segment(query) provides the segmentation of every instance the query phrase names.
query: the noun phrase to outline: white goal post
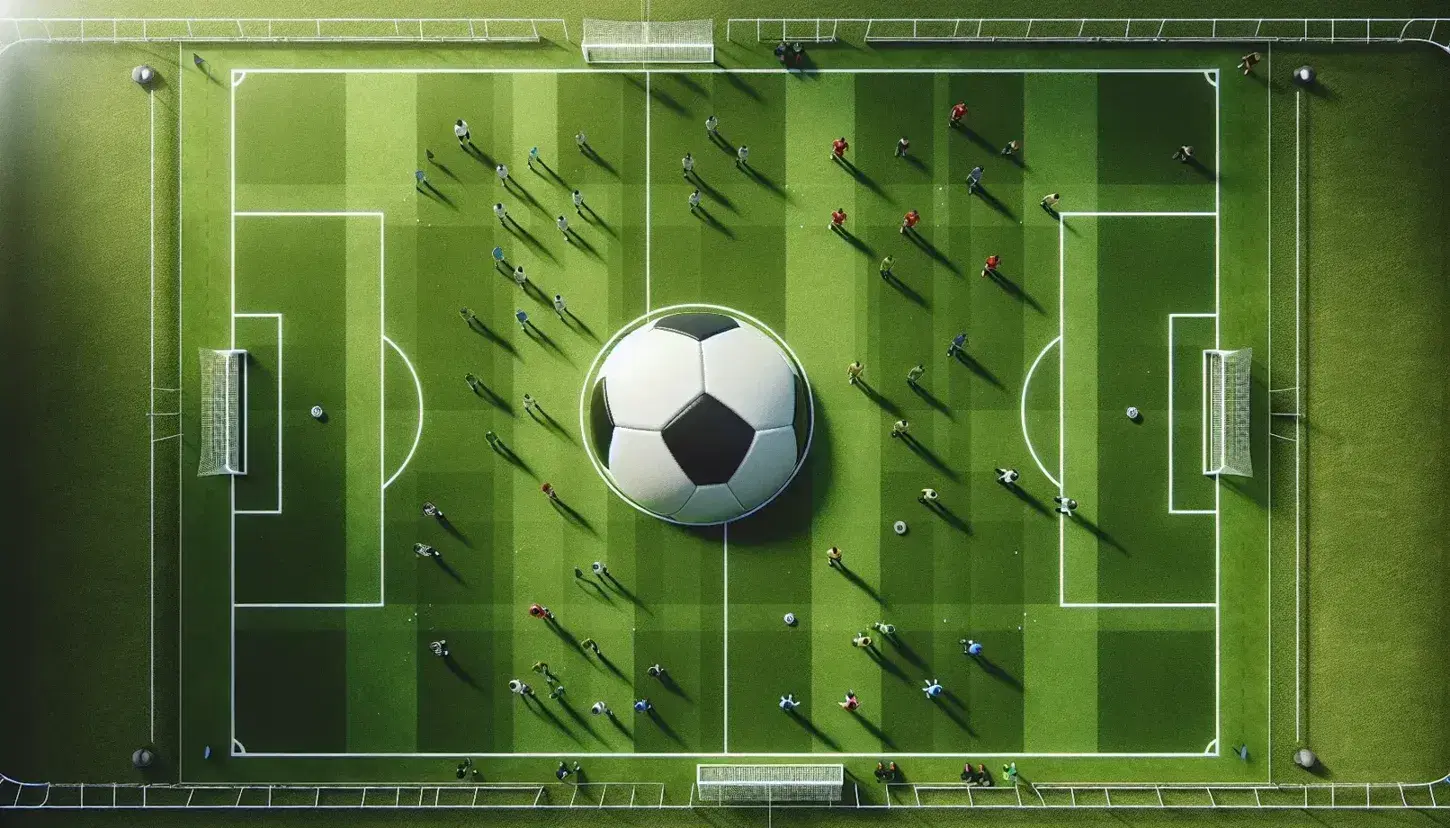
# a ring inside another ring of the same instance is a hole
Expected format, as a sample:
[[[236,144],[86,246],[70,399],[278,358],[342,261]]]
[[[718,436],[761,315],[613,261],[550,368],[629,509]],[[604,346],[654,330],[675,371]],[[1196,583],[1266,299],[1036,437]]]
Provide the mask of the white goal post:
[[[1219,475],[1252,476],[1249,405],[1252,353],[1252,348],[1235,350],[1205,350],[1203,354],[1204,410],[1203,473],[1210,476]]]
[[[842,800],[844,787],[844,766],[840,764],[767,764],[751,765],[729,764],[699,764],[697,768],[696,790],[700,801],[709,804],[726,804],[743,802],[764,803],[831,803]]]
[[[622,21],[591,19],[583,20],[582,52],[585,61],[592,63],[709,63],[714,62],[713,19],[678,21]]]
[[[243,397],[245,378],[244,363],[248,353],[244,350],[231,349],[223,350],[201,349],[199,353],[201,385],[200,396],[200,458],[198,476],[246,474],[243,458]]]

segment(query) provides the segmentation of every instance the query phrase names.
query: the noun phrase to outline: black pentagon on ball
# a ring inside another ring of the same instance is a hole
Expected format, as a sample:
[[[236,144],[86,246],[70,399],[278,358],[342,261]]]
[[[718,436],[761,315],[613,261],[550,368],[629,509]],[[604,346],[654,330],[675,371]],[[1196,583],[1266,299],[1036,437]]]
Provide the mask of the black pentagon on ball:
[[[664,441],[682,470],[695,485],[725,484],[729,481],[745,457],[755,437],[755,430],[734,411],[708,394],[702,394],[691,402],[664,427],[662,434]]]
[[[717,334],[739,327],[739,322],[731,317],[720,314],[699,312],[671,314],[656,321],[654,328],[673,331],[700,341],[703,341]]]
[[[614,422],[609,407],[605,377],[599,377],[595,383],[591,393],[589,410],[592,440],[595,453],[601,464],[607,468],[609,463],[609,452],[614,430]]]

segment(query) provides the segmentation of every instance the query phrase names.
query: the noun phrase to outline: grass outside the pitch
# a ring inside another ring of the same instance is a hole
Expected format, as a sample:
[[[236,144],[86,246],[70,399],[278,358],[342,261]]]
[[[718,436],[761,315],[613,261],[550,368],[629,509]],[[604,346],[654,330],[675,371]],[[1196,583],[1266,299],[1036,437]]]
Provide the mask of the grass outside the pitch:
[[[1313,634],[1317,637],[1312,647],[1321,671],[1311,681],[1311,697],[1323,700],[1332,700],[1333,688],[1346,686],[1346,677],[1356,674],[1362,667],[1365,652],[1374,652],[1373,647],[1368,651],[1360,649],[1361,657],[1353,658],[1346,655],[1340,658],[1344,651],[1330,643],[1339,640],[1339,635],[1355,625],[1345,625],[1342,618],[1337,620],[1321,621],[1311,620]],[[1315,732],[1321,734],[1319,738],[1336,744],[1342,739],[1348,739],[1364,746],[1364,756],[1376,755],[1374,745],[1381,743],[1377,739],[1361,743],[1359,735],[1371,728],[1382,734],[1392,734],[1396,732],[1395,726],[1385,723],[1370,725],[1371,720],[1377,721],[1369,710],[1357,706],[1352,722],[1335,714],[1331,708],[1320,709],[1314,714]],[[1315,264],[1330,260],[1317,258],[1322,255],[1337,260],[1343,260],[1346,255],[1351,259],[1356,258],[1354,242],[1350,234],[1341,233],[1336,236],[1331,229],[1336,225],[1328,216],[1335,214],[1333,196],[1322,196],[1332,200],[1319,204],[1319,218],[1314,222],[1321,232],[1328,233],[1335,242],[1326,248],[1323,244],[1306,244],[1306,264],[1313,273]],[[1393,140],[1397,129],[1410,122],[1417,124],[1411,131],[1418,135],[1434,134],[1434,107],[1421,110],[1416,116],[1399,117],[1378,112],[1372,120],[1360,118],[1354,120],[1358,124],[1374,123],[1375,133],[1385,140]],[[1379,84],[1389,84],[1388,78],[1380,78],[1371,82],[1368,75],[1359,75],[1359,67],[1354,66],[1352,60],[1345,63],[1345,73],[1353,73],[1353,81],[1335,86],[1339,101],[1319,102],[1317,127],[1321,130],[1328,129],[1331,135],[1338,129],[1325,126],[1327,114],[1333,107],[1347,107],[1344,97],[1354,98],[1353,90],[1365,90]],[[1256,208],[1254,203],[1245,198],[1238,202],[1239,209],[1225,210],[1225,229],[1226,237],[1252,238],[1255,233],[1262,234],[1262,228],[1254,226],[1259,223],[1249,221],[1250,215]],[[1292,121],[1286,121],[1283,112],[1286,108],[1278,105],[1288,100],[1288,97],[1276,97],[1275,124],[1275,140],[1276,154],[1275,165],[1276,179],[1283,184],[1288,181],[1283,172],[1284,166],[1281,162],[1292,150],[1292,144],[1284,145],[1285,134],[1292,135]],[[1414,243],[1415,233],[1409,233],[1409,242],[1395,248],[1405,251],[1406,257],[1402,266],[1395,268],[1397,286],[1410,290],[1417,282],[1413,275],[1423,271],[1424,260],[1419,253],[1420,248]],[[1418,629],[1412,620],[1418,617],[1417,613],[1427,607],[1433,607],[1434,601],[1413,599],[1405,601],[1397,601],[1392,608],[1383,602],[1385,618],[1400,619],[1397,623],[1406,630]],[[1285,699],[1284,694],[1292,691],[1292,673],[1283,674],[1282,664],[1289,664],[1289,659],[1280,660],[1279,656],[1284,652],[1283,648],[1289,644],[1287,634],[1275,636],[1275,663],[1276,671],[1275,698],[1281,702],[1292,702],[1292,698]],[[1394,766],[1383,766],[1378,762],[1365,760],[1362,765],[1356,760],[1350,760],[1349,764],[1340,761],[1333,766],[1333,773],[1341,776],[1360,772],[1371,773],[1377,776],[1393,772]],[[1406,720],[1425,721],[1422,715],[1415,712],[1413,698],[1426,696],[1418,693],[1407,693],[1402,696],[1403,705],[1390,705],[1384,715],[1387,723],[1391,719],[1397,721]],[[1328,144],[1314,143],[1314,153],[1305,153],[1311,165],[1326,165],[1323,169],[1333,169],[1345,155],[1339,150]],[[1426,176],[1423,170],[1434,168],[1433,162],[1427,161],[1418,166],[1415,175],[1398,178],[1391,167],[1386,173],[1388,182],[1400,182],[1400,186],[1410,186],[1410,182],[1432,185],[1435,179],[1434,175]],[[1236,584],[1248,589],[1254,582],[1258,582],[1257,589],[1263,589],[1261,574],[1248,569],[1240,573],[1231,567],[1225,573],[1226,583],[1231,589]],[[1408,674],[1414,672],[1415,649],[1407,646],[1401,658],[1397,655],[1383,665],[1392,670],[1403,668]],[[1286,584],[1292,584],[1293,571],[1279,568],[1274,575],[1274,593],[1281,598]],[[67,740],[63,737],[55,742],[55,756],[50,760],[51,766],[61,768],[72,766],[64,757],[63,750]],[[1285,253],[1288,249],[1287,244],[1280,244],[1276,258],[1276,276],[1286,268],[1292,268],[1292,261],[1285,258]],[[1244,324],[1240,318],[1225,319],[1226,341],[1241,342],[1246,338],[1242,330],[1231,337],[1228,328]],[[1292,714],[1282,715],[1285,709],[1292,709],[1281,704],[1275,708],[1275,729],[1281,739],[1283,734],[1284,724]],[[1319,294],[1328,308],[1345,307],[1345,298],[1341,293]],[[1357,593],[1368,589],[1373,596],[1373,582],[1366,582],[1364,573],[1360,572],[1355,577],[1347,579],[1355,584]],[[1240,629],[1237,634],[1257,635],[1246,623],[1241,624],[1233,619],[1226,618],[1226,630]],[[1432,212],[1428,214],[1417,214],[1416,219],[1403,226],[1420,228],[1420,222],[1427,222],[1432,225],[1440,219]],[[1433,548],[1433,544],[1428,544],[1417,541],[1408,541],[1397,546],[1407,555],[1413,550]],[[1227,302],[1239,302],[1241,297],[1234,294],[1240,290],[1230,279],[1225,285],[1225,297]],[[1241,101],[1236,101],[1231,97],[1225,96],[1226,113],[1238,105],[1246,111],[1251,102],[1246,97]],[[1392,752],[1406,763],[1405,767],[1418,767],[1411,755],[1413,751],[1406,752],[1398,749]],[[1393,594],[1418,594],[1414,584],[1400,584],[1392,590]],[[1423,305],[1427,313],[1432,313],[1437,294],[1433,290],[1419,295],[1429,298]],[[1226,255],[1224,265],[1227,273],[1232,268],[1249,268],[1247,263],[1241,264],[1232,256]],[[1282,185],[1275,193],[1275,207],[1290,203],[1291,196],[1285,196]],[[1282,223],[1275,230],[1277,243],[1292,233],[1292,224],[1286,228]],[[1226,141],[1239,140],[1231,136],[1236,125],[1234,119],[1226,119],[1225,126]],[[1379,308],[1394,319],[1395,307],[1402,307],[1401,303],[1387,302]],[[411,398],[411,389],[403,386],[395,396],[390,390],[389,398],[402,399]],[[1322,489],[1327,497],[1338,506],[1344,506],[1344,495],[1330,495],[1331,489]],[[1315,344],[1317,349],[1332,348],[1338,340],[1331,337]],[[883,223],[883,234],[895,233],[894,217]],[[53,97],[58,112],[64,111],[62,103],[68,96],[58,93]],[[1321,574],[1318,583],[1322,586],[1328,583],[1333,589],[1333,574]],[[1321,437],[1318,445],[1322,448],[1339,444],[1332,438]],[[1233,204],[1235,198],[1240,198],[1231,187],[1225,194],[1226,204]],[[202,683],[190,682],[192,691],[215,692],[215,687],[208,691]],[[1407,332],[1403,342],[1412,349],[1412,343],[1423,341]],[[65,167],[59,167],[52,172],[56,180],[65,180]],[[1235,657],[1232,648],[1227,656],[1226,670],[1232,670]],[[1380,323],[1360,325],[1366,330],[1373,330],[1388,323],[1381,319]],[[43,260],[54,254],[45,254],[42,247],[30,247]],[[125,719],[129,718],[134,722],[135,716],[126,717],[118,710],[117,724],[122,726]],[[1392,391],[1391,396],[1399,400],[1397,387],[1382,386],[1382,390]],[[518,765],[521,770],[541,773],[546,771],[524,765]],[[1411,531],[1416,524],[1412,521],[1400,521],[1400,525]],[[1403,570],[1409,572],[1423,572],[1423,567],[1409,566]],[[1321,539],[1318,544],[1321,549],[1332,543],[1332,539]],[[1341,454],[1337,453],[1327,459],[1320,455],[1318,462],[1329,462]],[[1316,55],[1311,58],[1317,61],[1328,61],[1332,59],[1323,55]],[[83,138],[67,135],[66,142],[84,141]],[[1423,454],[1427,458],[1434,458],[1433,441],[1431,441],[1431,450]],[[1288,214],[1283,208],[1273,211],[1282,218]],[[82,94],[82,90],[69,90],[70,98]],[[112,596],[118,600],[125,594],[124,590],[119,590]],[[354,769],[346,773],[369,774],[366,770]],[[129,64],[136,61],[121,58],[116,64]],[[1323,135],[1327,133],[1310,130],[1309,136]],[[1276,342],[1276,353],[1282,355],[1282,346]],[[1106,412],[1107,416],[1116,416],[1118,412],[1114,409]],[[1285,498],[1276,493],[1276,503],[1282,503]],[[1325,726],[1332,727],[1329,735],[1323,735]],[[1284,485],[1283,478],[1276,477],[1276,485]],[[136,255],[135,245],[130,245],[130,255]],[[1049,382],[1054,381],[1054,377],[1044,375],[1044,379]],[[1036,196],[1029,193],[1029,207]],[[114,249],[125,250],[127,245],[117,245]],[[429,773],[428,769],[420,767],[417,772]],[[1387,344],[1381,341],[1377,347],[1383,349]],[[670,540],[668,534],[662,534],[661,539]],[[1403,158],[1408,166],[1412,166],[1409,158]],[[610,768],[609,763],[600,763],[601,767]],[[1285,626],[1278,629],[1292,630],[1292,626]],[[122,652],[135,648],[116,648]],[[446,589],[444,582],[440,581],[440,589]],[[1275,768],[1278,772],[1282,766],[1276,762]],[[1261,106],[1261,102],[1254,102],[1255,109]],[[1336,364],[1345,364],[1344,360],[1335,360]],[[1262,467],[1256,454],[1256,466]],[[1433,723],[1424,726],[1433,731]],[[1332,60],[1343,60],[1341,56],[1335,56]],[[942,774],[946,775],[950,769],[942,769]],[[35,119],[44,120],[42,116],[36,114]],[[1326,722],[1340,724],[1337,728]],[[1429,695],[1433,697],[1433,682]],[[1239,655],[1240,664],[1246,659]],[[1256,203],[1262,205],[1262,199],[1258,199]],[[1340,251],[1319,253],[1314,251]],[[1357,382],[1364,384],[1364,377]],[[1327,559],[1320,555],[1320,562]],[[1399,352],[1389,351],[1391,356]],[[621,767],[618,772],[627,773]],[[1321,613],[1316,618],[1326,617]],[[1237,221],[1238,227],[1231,227]],[[1259,220],[1263,216],[1253,216]],[[1349,304],[1357,304],[1350,299]],[[1041,293],[1033,294],[1040,298]],[[1262,164],[1260,160],[1253,164]],[[63,777],[68,774],[56,774]],[[1427,77],[1434,77],[1433,72]],[[1336,297],[1333,301],[1328,296]],[[1429,749],[1434,751],[1433,744]],[[58,135],[64,131],[56,131]],[[1011,260],[1010,254],[1006,257]],[[1322,510],[1318,513],[1323,516]]]

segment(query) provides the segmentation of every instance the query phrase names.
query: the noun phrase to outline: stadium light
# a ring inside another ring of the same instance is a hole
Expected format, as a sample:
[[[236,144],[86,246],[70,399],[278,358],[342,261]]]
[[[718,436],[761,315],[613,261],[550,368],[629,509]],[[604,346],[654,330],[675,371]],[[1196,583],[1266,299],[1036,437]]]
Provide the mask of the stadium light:
[[[1293,76],[1296,83],[1306,86],[1314,83],[1316,78],[1316,70],[1311,66],[1307,65],[1303,65],[1294,70]]]

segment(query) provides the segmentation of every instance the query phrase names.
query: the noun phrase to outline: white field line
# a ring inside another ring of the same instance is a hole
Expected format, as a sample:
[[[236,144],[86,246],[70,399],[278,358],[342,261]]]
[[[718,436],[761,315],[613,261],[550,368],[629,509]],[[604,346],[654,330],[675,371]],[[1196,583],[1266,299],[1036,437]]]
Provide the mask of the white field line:
[[[723,549],[722,553],[723,581],[723,629],[723,702],[722,706],[723,716],[723,752],[729,754],[728,738],[729,734],[729,645],[728,640],[729,622],[728,527],[728,523],[723,526]]]
[[[1300,474],[1300,420],[1295,418],[1295,541],[1294,545],[1295,579],[1295,741],[1302,742],[1302,658],[1301,534],[1299,498]],[[1302,133],[1301,120],[1302,90],[1296,90],[1295,105],[1295,200],[1294,211],[1295,245],[1295,411],[1297,415],[1302,410],[1299,404],[1300,366],[1300,283],[1302,268],[1301,249],[1301,153]]]
[[[375,67],[261,67],[232,70],[244,77],[249,74],[557,74],[644,74],[651,70],[638,68],[523,68],[480,67],[472,68],[400,67],[395,68]],[[812,70],[813,74],[1128,74],[1201,74],[1217,70],[1211,69],[1139,68],[960,68],[945,67],[941,68],[817,68]],[[668,71],[672,74],[782,74],[779,68],[738,68],[682,66]]]
[[[403,361],[413,380],[417,394],[418,406],[418,418],[414,438],[409,450],[401,465],[383,484],[384,489],[391,485],[403,472],[411,461],[420,443],[423,429],[424,411],[423,393],[420,379],[411,361],[398,345],[384,333],[383,338],[384,343],[392,348]]]
[[[183,259],[183,201],[182,154],[184,130],[184,81],[183,46],[178,42],[178,77],[177,210],[177,382],[178,435],[184,431],[184,395],[181,391],[182,383],[182,321],[185,317],[182,311]],[[178,493],[177,526],[178,611],[177,665],[177,743],[185,745],[183,727],[184,647],[183,643],[184,593],[182,530],[184,510],[182,506],[184,479],[183,475],[184,437],[177,440]],[[184,777],[184,749],[177,752],[177,780],[179,785]]]
[[[236,514],[263,515],[281,515],[283,506],[283,454],[282,437],[284,364],[283,339],[283,315],[279,313],[235,313],[233,318],[273,318],[276,324],[277,370],[277,487],[276,504],[274,509],[237,510]],[[249,395],[250,381],[244,385],[245,392]],[[250,452],[250,440],[246,442],[248,456]],[[249,458],[245,463],[245,467],[250,469]]]
[[[1214,547],[1215,585],[1214,589],[1215,667],[1214,689],[1215,711],[1214,739],[1219,748],[1214,754],[1220,753],[1222,749],[1221,721],[1222,673],[1221,619],[1222,609],[1222,555],[1221,508],[1222,480],[1215,478],[1214,483]],[[1221,334],[1221,209],[1222,151],[1221,122],[1221,84],[1215,84],[1215,149],[1214,270],[1215,349],[1222,349]]]
[[[156,368],[155,313],[156,290],[155,155],[155,105],[154,93],[148,91],[149,153],[149,293],[148,316],[149,352],[147,413],[149,437],[148,485],[149,501],[148,535],[149,547],[148,603],[149,613],[148,638],[149,649],[148,672],[149,696],[149,739],[153,744],[156,739],[156,644],[155,639],[156,617],[155,595],[156,563],[155,533],[156,529],[155,476],[156,472],[155,419]]]
[[[1035,449],[1029,435],[1027,420],[1027,394],[1035,371],[1048,352],[1061,341],[1060,335],[1047,344],[1039,354],[1030,367],[1024,379],[1020,402],[1020,420],[1024,441],[1037,467],[1054,486],[1060,486],[1059,481],[1048,471]]]
[[[1267,673],[1266,708],[1267,722],[1266,775],[1272,781],[1273,731],[1273,586],[1272,572],[1273,500],[1272,469],[1273,447],[1271,443],[1266,452],[1267,521],[1266,546],[1266,592],[1268,608],[1267,629]],[[1266,267],[1268,296],[1267,305],[1267,331],[1266,388],[1272,388],[1272,348],[1273,312],[1272,289],[1272,230],[1273,224],[1272,195],[1273,182],[1272,169],[1272,85],[1265,84],[1267,105],[1266,168]],[[1274,77],[1272,69],[1272,41],[1267,44],[1266,64],[1268,77]],[[1270,413],[1266,426],[1266,433],[1272,434],[1272,394],[1267,407]]]
[[[1175,454],[1174,431],[1175,392],[1174,345],[1175,320],[1181,318],[1210,318],[1217,319],[1217,313],[1170,313],[1168,323],[1168,514],[1193,515],[1211,515],[1217,512],[1212,509],[1177,509],[1174,504],[1174,482]],[[1206,418],[1204,418],[1203,428],[1203,438],[1206,445]]]
[[[1207,514],[1215,514],[1215,601],[1209,602],[1068,602],[1065,597],[1065,548],[1066,518],[1059,513],[1059,606],[1063,608],[1087,609],[1215,609],[1216,675],[1218,671],[1219,652],[1219,637],[1217,632],[1219,607],[1218,571],[1221,545],[1217,528],[1218,508],[1218,487],[1215,488],[1215,509]],[[1065,496],[1065,350],[1065,224],[1059,220],[1059,484],[1060,496]],[[1075,217],[1217,217],[1217,212],[1189,211],[1146,212],[1065,211],[1058,214],[1060,219]],[[1214,317],[1217,321],[1218,313],[1208,314],[1182,314],[1172,315]],[[1216,688],[1216,721],[1218,716],[1218,692]]]
[[[416,752],[300,752],[296,753],[256,752],[237,754],[232,758],[301,759],[441,758],[456,760],[460,754],[479,758],[515,758],[572,759],[581,756],[578,751],[493,753],[467,751],[462,753]],[[1092,753],[1068,752],[1025,752],[1013,753],[991,752],[941,753],[920,752],[891,753],[891,757],[912,758],[952,758],[973,757],[1015,759],[1028,758],[1079,759],[1194,759],[1217,758],[1199,751],[1184,752],[1114,752]],[[882,752],[730,752],[588,752],[583,758],[681,759],[686,758],[760,758],[821,760],[836,758],[880,758]]]
[[[234,71],[228,88],[229,100],[229,148],[228,155],[229,177],[229,211],[230,333],[229,348],[236,349],[236,165],[236,84]],[[232,476],[230,488],[230,530],[229,553],[230,595],[229,646],[230,660],[229,693],[230,715],[229,736],[232,741],[236,740],[236,527],[236,476]]]
[[[652,309],[651,280],[651,235],[652,221],[648,219],[651,215],[651,168],[652,164],[651,147],[651,112],[652,108],[651,87],[651,72],[645,71],[645,201],[645,247],[644,262],[646,297],[646,314]]]

